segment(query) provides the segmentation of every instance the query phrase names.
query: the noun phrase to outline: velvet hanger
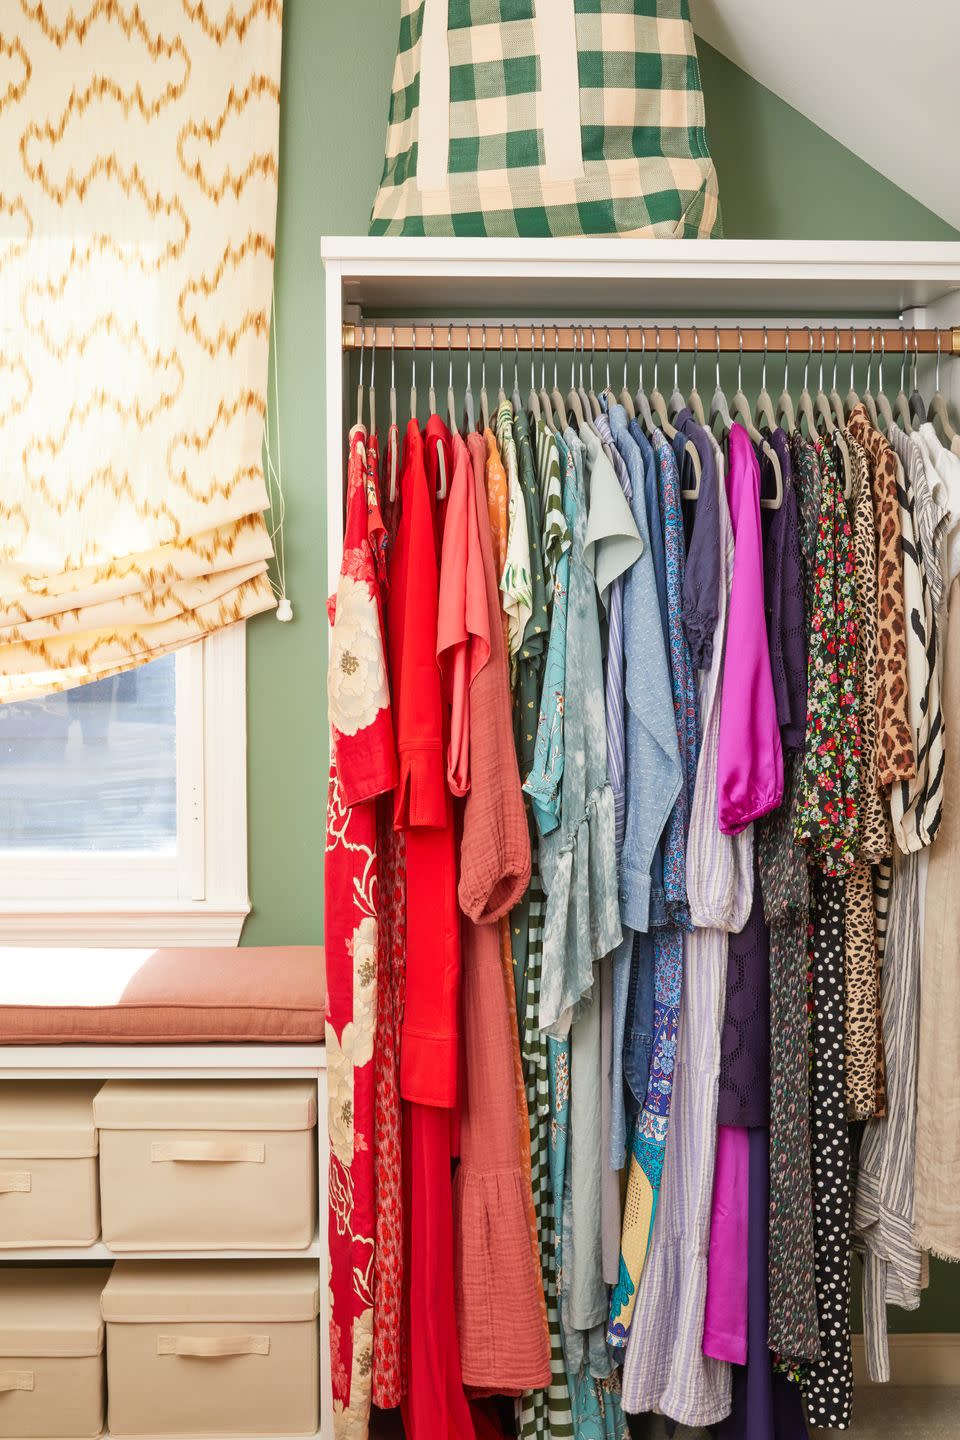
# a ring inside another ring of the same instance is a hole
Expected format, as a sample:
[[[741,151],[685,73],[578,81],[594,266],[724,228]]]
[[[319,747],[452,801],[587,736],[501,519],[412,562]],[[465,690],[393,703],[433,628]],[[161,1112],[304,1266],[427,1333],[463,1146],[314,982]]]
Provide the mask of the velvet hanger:
[[[871,336],[870,357],[868,363],[867,380],[862,402],[866,410],[874,429],[879,431],[881,427],[875,399],[872,392],[872,377],[875,349],[876,331],[871,327]]]
[[[626,413],[629,421],[637,418],[633,400],[629,390],[628,379],[628,372],[630,353],[630,330],[625,328],[625,344],[623,386],[620,397],[620,402]]]
[[[938,326],[937,333],[937,357],[935,387],[935,392],[931,400],[928,415],[929,421],[935,425],[939,425],[941,435],[946,446],[950,449],[958,439],[958,434],[951,422],[946,401],[940,389],[941,333]]]
[[[755,413],[755,417],[757,428],[762,424],[771,432],[777,428],[772,401],[767,389],[768,333],[767,326],[763,325],[763,351],[761,389],[757,402]]]
[[[694,350],[693,354],[692,387],[687,402],[692,414],[701,427],[706,428],[706,422],[703,402],[697,387],[697,376],[699,352],[698,343],[698,329],[694,327],[693,332]]]
[[[927,414],[926,407],[917,386],[918,350],[918,339],[916,329],[913,330],[914,346],[912,380],[911,392],[909,398],[909,411],[911,418],[911,429],[915,429],[926,422]]]
[[[783,427],[788,434],[795,432],[797,427],[797,421],[792,399],[789,392],[790,327],[785,330],[784,369],[784,385],[783,390],[778,400],[775,417],[778,424],[782,423]]]
[[[482,342],[481,380],[480,403],[480,414],[482,426],[485,432],[490,426],[489,404],[486,383],[487,333],[486,324],[481,325]]]
[[[555,330],[554,366],[553,387],[551,398],[552,406],[556,414],[558,430],[566,430],[569,423],[564,400],[559,388],[558,378],[559,358],[559,330]]]
[[[645,338],[645,332],[641,327],[641,352],[638,389],[635,399],[637,413],[647,434],[651,439],[656,426],[644,384]]]
[[[774,473],[776,484],[775,497],[759,499],[761,507],[769,509],[779,509],[782,503],[783,495],[782,471],[779,458],[772,446],[761,434],[754,421],[750,406],[742,389],[742,330],[738,325],[738,388],[730,407],[730,413],[733,422],[739,422],[747,432],[753,444],[761,448]]]

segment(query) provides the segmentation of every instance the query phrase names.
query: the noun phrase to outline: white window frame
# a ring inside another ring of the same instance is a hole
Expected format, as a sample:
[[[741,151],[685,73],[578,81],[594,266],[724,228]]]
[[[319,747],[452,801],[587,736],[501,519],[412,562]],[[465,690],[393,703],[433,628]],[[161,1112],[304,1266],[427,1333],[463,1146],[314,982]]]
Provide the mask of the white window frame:
[[[169,857],[0,850],[0,945],[119,946],[236,945],[250,907],[247,874],[246,734],[246,672],[245,627],[241,622],[176,652],[177,852]]]

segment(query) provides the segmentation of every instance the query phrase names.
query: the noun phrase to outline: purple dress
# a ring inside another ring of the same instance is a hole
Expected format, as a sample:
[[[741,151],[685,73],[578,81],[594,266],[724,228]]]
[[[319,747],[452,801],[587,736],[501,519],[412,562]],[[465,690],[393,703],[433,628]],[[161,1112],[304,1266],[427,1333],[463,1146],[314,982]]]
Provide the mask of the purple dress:
[[[735,540],[735,554],[722,693],[718,769],[718,816],[721,832],[733,835],[781,804],[783,793],[783,757],[768,646],[763,628],[756,623],[764,607],[764,582],[759,496],[760,470],[750,437],[743,427],[735,423],[730,432],[727,492]]]

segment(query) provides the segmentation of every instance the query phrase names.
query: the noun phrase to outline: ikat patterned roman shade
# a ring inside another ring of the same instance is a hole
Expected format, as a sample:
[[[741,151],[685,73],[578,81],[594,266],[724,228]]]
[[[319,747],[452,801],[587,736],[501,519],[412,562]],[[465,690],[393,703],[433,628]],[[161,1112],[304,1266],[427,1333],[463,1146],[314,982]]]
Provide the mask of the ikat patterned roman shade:
[[[0,701],[29,698],[125,670],[273,605],[266,565],[272,549],[263,516],[267,497],[261,461],[277,194],[282,0],[4,0],[0,22],[0,583]]]

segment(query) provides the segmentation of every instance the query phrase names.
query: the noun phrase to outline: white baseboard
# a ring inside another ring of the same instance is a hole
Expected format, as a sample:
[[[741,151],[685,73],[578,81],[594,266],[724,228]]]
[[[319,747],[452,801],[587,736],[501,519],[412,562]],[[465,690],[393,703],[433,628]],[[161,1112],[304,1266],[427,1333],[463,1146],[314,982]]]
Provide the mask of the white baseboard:
[[[891,1384],[895,1386],[945,1386],[960,1387],[960,1333],[923,1333],[917,1334],[890,1334],[889,1341]],[[859,1385],[870,1385],[865,1360],[863,1335],[855,1334],[853,1338],[854,1381]]]

